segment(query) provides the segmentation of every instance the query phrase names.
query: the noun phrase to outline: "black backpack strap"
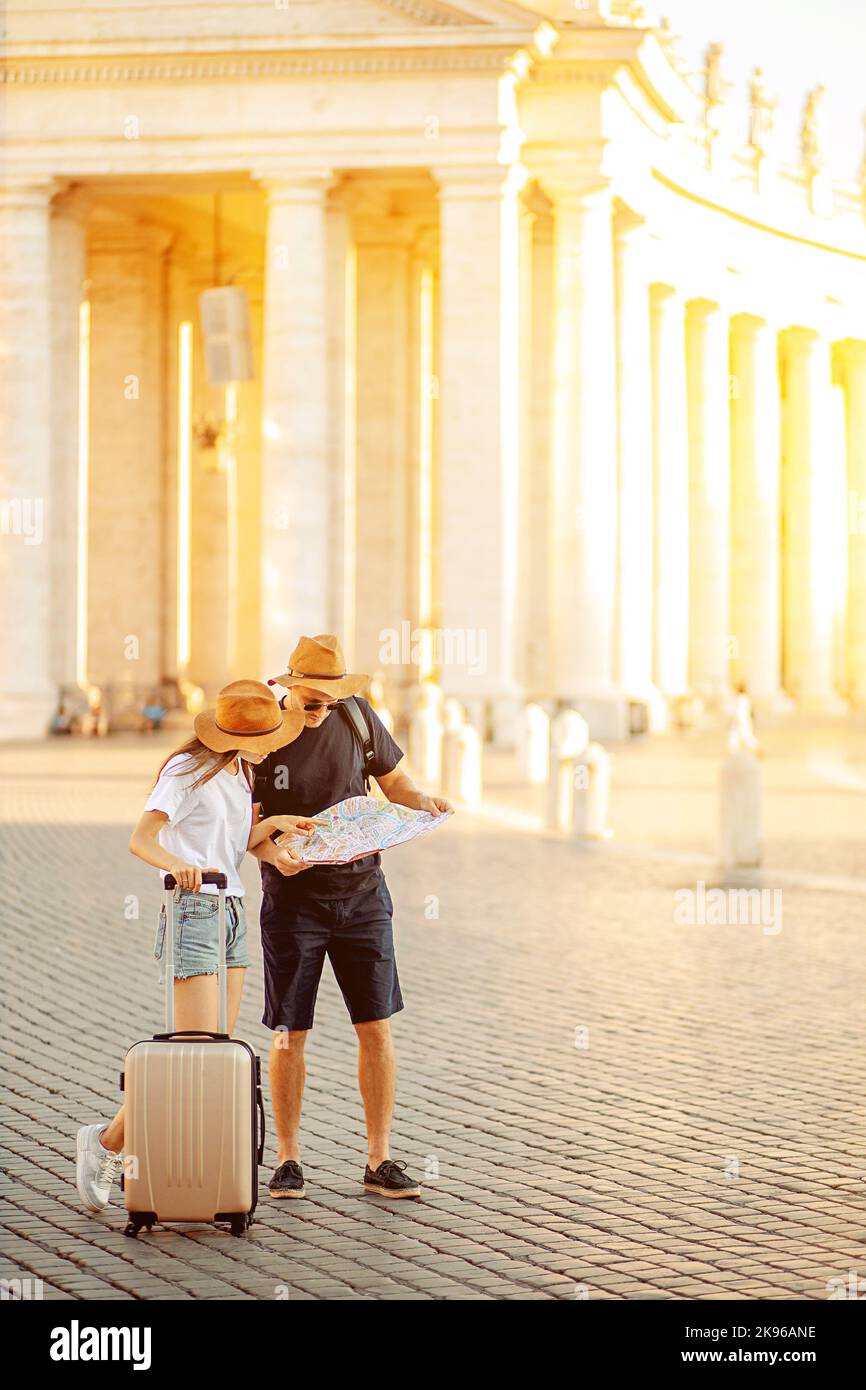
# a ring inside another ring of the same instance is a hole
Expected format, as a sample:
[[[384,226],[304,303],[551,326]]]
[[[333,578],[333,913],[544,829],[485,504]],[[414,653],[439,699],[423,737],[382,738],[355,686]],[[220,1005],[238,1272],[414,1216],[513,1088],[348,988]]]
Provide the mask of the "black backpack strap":
[[[341,713],[348,723],[361,747],[364,761],[364,774],[365,788],[369,792],[370,778],[370,767],[375,757],[374,747],[371,732],[365,715],[357,700],[353,697],[349,697],[340,702],[338,707]]]

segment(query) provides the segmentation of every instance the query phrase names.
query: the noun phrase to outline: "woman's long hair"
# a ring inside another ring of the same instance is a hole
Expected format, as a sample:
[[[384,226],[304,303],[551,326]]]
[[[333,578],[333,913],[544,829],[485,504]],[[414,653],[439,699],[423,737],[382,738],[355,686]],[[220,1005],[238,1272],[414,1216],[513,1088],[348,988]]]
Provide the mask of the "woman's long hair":
[[[167,756],[157,774],[154,785],[168,764],[175,758],[182,756],[186,759],[185,764],[176,770],[177,775],[185,775],[193,771],[201,771],[201,775],[191,784],[190,790],[194,790],[208,782],[237,758],[242,772],[251,791],[254,785],[254,774],[251,766],[237,750],[220,753],[207,748],[197,737],[193,736]]]

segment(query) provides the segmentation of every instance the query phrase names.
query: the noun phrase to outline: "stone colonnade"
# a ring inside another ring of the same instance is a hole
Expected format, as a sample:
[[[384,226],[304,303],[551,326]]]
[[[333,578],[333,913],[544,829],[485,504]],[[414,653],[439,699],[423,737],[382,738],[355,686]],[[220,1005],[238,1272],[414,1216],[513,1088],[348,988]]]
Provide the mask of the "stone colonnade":
[[[363,176],[322,169],[253,173],[266,203],[263,285],[259,563],[260,611],[240,618],[260,625],[259,671],[279,670],[298,631],[340,630],[361,668],[381,666],[405,685],[419,675],[413,657],[382,655],[381,628],[437,629],[451,645],[440,675],[446,690],[492,713],[494,731],[506,729],[519,699],[542,695],[579,704],[600,738],[625,731],[636,703],[657,727],[669,701],[693,691],[712,703],[742,681],[757,703],[821,711],[866,698],[866,341],[834,338],[822,322],[785,322],[683,285],[654,265],[646,217],[626,207],[610,185],[516,164],[436,167],[410,175],[426,182],[421,216],[391,205],[382,175],[366,200]],[[85,553],[75,523],[81,436],[76,285],[84,283],[84,232],[49,181],[6,185],[1,198],[0,291],[9,328],[2,401],[9,543],[3,546],[4,613],[0,635],[6,732],[39,732],[61,683],[75,673],[74,597],[84,578],[112,603],[112,577],[99,542],[104,529],[121,527],[140,598],[132,626],[157,654],[152,674],[172,674],[173,635],[162,631],[153,583],[176,584],[172,531],[159,481],[174,416],[146,385],[168,369],[158,342],[131,331],[123,346],[126,368],[141,380],[140,422],[102,402],[88,434],[89,536]],[[129,234],[111,302],[91,299],[91,402],[108,371],[100,323],[141,323],[136,307],[166,294],[160,232]],[[105,244],[116,258],[121,231],[91,219],[87,235],[90,264]],[[221,554],[214,552],[212,609],[222,623],[231,606]],[[219,667],[204,641],[199,663]],[[91,640],[90,663],[105,663]]]

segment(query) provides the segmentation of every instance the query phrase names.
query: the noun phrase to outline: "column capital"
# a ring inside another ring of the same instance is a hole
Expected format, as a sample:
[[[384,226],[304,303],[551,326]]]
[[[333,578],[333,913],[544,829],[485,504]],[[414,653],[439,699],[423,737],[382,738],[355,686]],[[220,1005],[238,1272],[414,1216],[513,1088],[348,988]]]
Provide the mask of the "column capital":
[[[649,285],[651,303],[655,306],[659,306],[683,300],[682,292],[677,286],[664,282],[654,282]]]
[[[269,203],[284,203],[315,202],[324,198],[336,182],[336,172],[328,168],[286,168],[282,169],[253,169],[252,175],[256,182],[267,194]]]
[[[780,337],[784,343],[794,346],[811,347],[817,344],[823,336],[817,328],[801,325],[789,325],[780,330]]]
[[[702,318],[709,318],[721,312],[723,307],[718,300],[714,300],[702,297],[689,299],[687,302],[688,309],[694,316]]]
[[[23,175],[13,174],[5,178],[0,188],[0,207],[18,210],[32,210],[47,209],[56,193],[64,187],[64,182],[49,175]]]
[[[537,176],[544,191],[549,197],[557,210],[565,208],[583,211],[610,199],[612,195],[612,188],[610,182],[604,178],[587,179],[578,174],[571,174],[567,171],[554,169],[547,173],[539,172]]]
[[[600,195],[612,193],[612,182],[604,166],[605,150],[608,142],[601,140],[587,143],[575,149],[559,149],[547,144],[527,149],[524,160],[531,176],[538,181],[544,192],[556,203],[577,202],[595,199]]]
[[[856,339],[851,337],[840,340],[834,344],[834,349],[844,361],[862,365],[866,364],[866,340]]]
[[[770,322],[765,317],[748,312],[733,314],[730,319],[730,330],[733,335],[744,336],[754,336],[763,330],[771,328]]]
[[[476,200],[488,198],[497,200],[506,195],[519,193],[528,181],[527,171],[522,164],[491,164],[442,166],[433,168],[431,172],[438,186],[439,201],[462,199]]]

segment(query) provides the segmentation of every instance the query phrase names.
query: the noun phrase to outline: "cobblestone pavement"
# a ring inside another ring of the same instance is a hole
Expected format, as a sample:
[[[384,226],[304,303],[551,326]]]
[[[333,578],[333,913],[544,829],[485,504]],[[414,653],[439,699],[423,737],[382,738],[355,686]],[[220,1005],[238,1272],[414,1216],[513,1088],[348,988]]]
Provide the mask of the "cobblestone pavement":
[[[695,872],[661,841],[640,759],[620,758],[620,815],[640,819],[629,785],[644,798],[643,840],[663,853],[619,855],[613,845],[592,851],[468,815],[387,857],[407,1010],[394,1021],[401,1070],[394,1151],[426,1179],[424,1201],[390,1206],[362,1194],[363,1122],[354,1077],[354,1037],[331,975],[323,983],[309,1055],[305,1128],[306,1202],[262,1202],[250,1235],[241,1241],[213,1228],[159,1229],[132,1242],[124,1237],[120,1194],[99,1218],[81,1212],[73,1181],[76,1126],[112,1114],[124,1049],[161,1023],[160,994],[151,949],[158,894],[154,873],[127,855],[126,840],[163,747],[159,741],[59,742],[0,751],[4,961],[2,1034],[10,1105],[4,1139],[6,1182],[0,1275],[40,1278],[47,1298],[376,1299],[825,1299],[834,1281],[866,1276],[862,1103],[866,1070],[862,1030],[864,902],[861,893],[784,886],[782,924],[678,925],[673,894],[695,884]],[[260,956],[255,930],[240,1032],[265,1052]],[[797,831],[806,868],[812,837],[829,870],[843,872],[824,848],[833,831],[825,808]],[[837,788],[841,840],[862,836],[862,799]],[[674,748],[654,775],[664,792],[686,764]],[[251,921],[258,903],[255,866],[250,863]],[[141,920],[125,918],[137,898]]]

